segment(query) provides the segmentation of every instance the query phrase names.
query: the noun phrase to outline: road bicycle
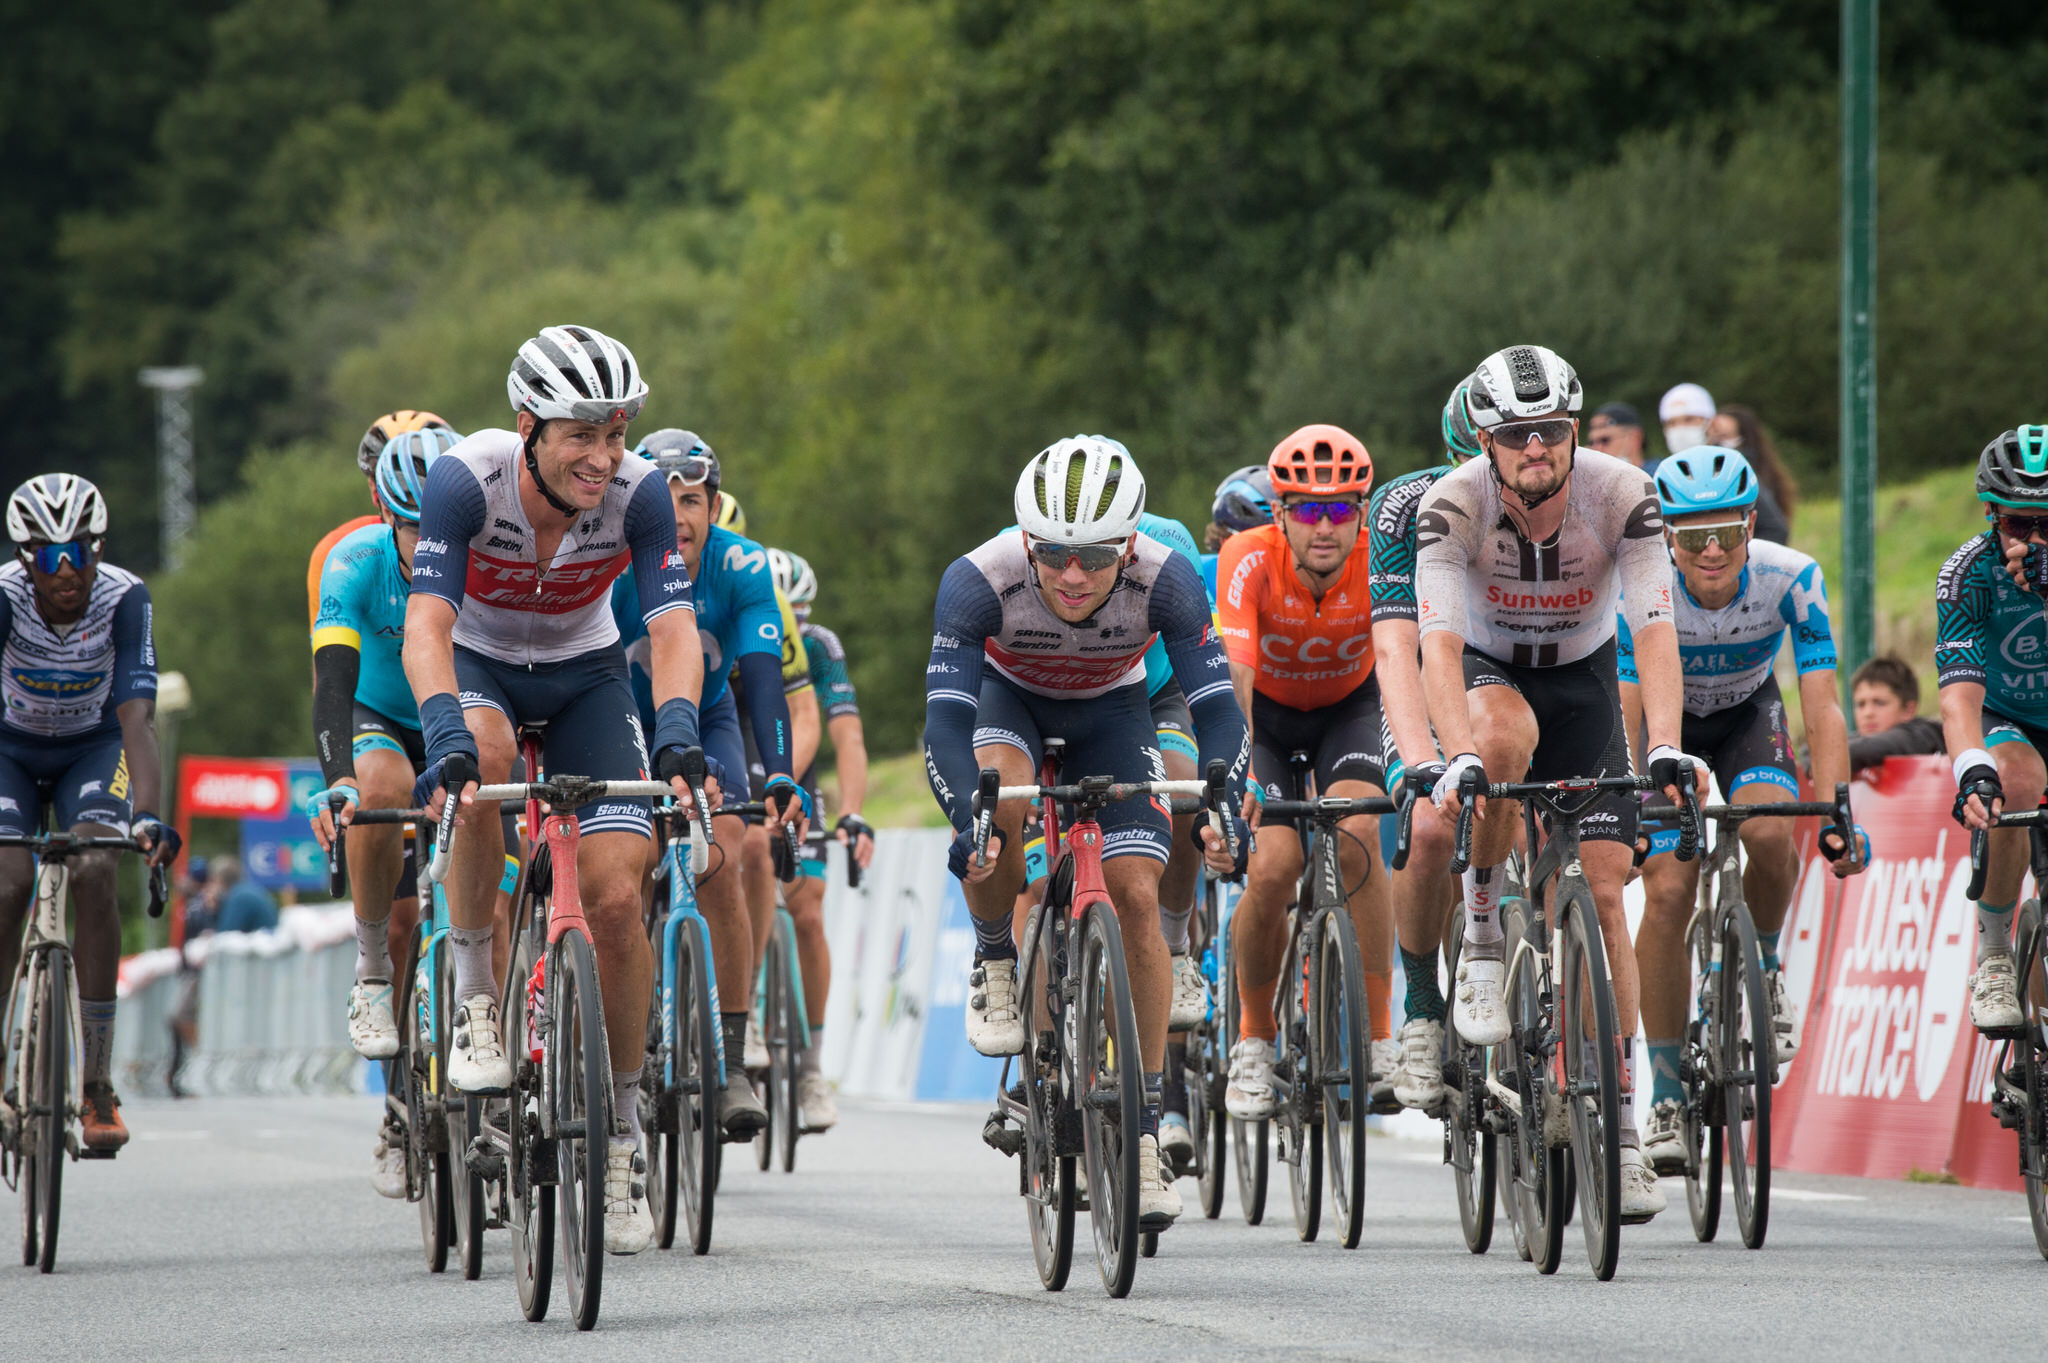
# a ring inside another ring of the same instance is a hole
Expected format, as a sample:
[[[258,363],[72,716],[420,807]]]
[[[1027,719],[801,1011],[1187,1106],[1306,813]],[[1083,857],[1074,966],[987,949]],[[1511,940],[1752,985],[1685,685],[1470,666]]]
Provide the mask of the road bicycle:
[[[2030,863],[2036,892],[2022,903],[2016,919],[2015,956],[2018,995],[2023,1017],[2020,1028],[1986,1033],[2001,1045],[1993,1070],[1992,1116],[2018,1136],[2019,1165],[2037,1249],[2048,1258],[2048,915],[2043,912],[2039,886],[2048,883],[2048,808],[2001,814],[1996,826],[2027,828],[2030,840]],[[1972,830],[1970,851],[1972,871],[1966,898],[1974,902],[1981,897],[1988,866],[1988,834],[1983,830]],[[1988,802],[1995,792],[1975,783],[1963,793],[1975,793]]]
[[[1338,838],[1353,836],[1338,826],[1345,819],[1394,813],[1396,804],[1386,797],[1324,798],[1265,801],[1260,822],[1291,821],[1307,827],[1303,876],[1288,917],[1287,945],[1273,1003],[1278,1036],[1274,1066],[1276,1105],[1272,1119],[1282,1163],[1287,1166],[1298,1237],[1311,1242],[1319,1235],[1324,1164],[1343,1246],[1354,1249],[1362,1237],[1366,1164],[1366,1122],[1371,1086],[1369,1017],[1359,945],[1348,909],[1349,895],[1359,887],[1344,883]],[[1298,784],[1306,776],[1307,754],[1293,755]]]
[[[1190,950],[1200,962],[1207,983],[1208,1005],[1204,1019],[1181,1037],[1182,1076],[1187,1096],[1187,1111],[1196,1154],[1192,1172],[1198,1181],[1199,1202],[1204,1218],[1214,1220],[1220,1216],[1225,1192],[1225,1170],[1228,1157],[1229,1125],[1224,1106],[1228,1058],[1223,1038],[1223,1019],[1219,1009],[1221,969],[1226,959],[1223,934],[1234,899],[1225,880],[1205,868],[1190,927]]]
[[[799,1095],[802,1058],[813,1044],[804,992],[795,921],[779,891],[768,944],[756,984],[756,1016],[771,1063],[760,1073],[770,1122],[754,1137],[758,1168],[767,1171],[778,1157],[783,1172],[793,1172],[798,1138],[806,1132],[801,1125]],[[822,861],[826,844],[834,839],[831,831],[821,826],[804,839]],[[784,886],[795,884],[801,868],[798,857],[790,855],[777,859],[788,873],[780,877]],[[846,861],[849,886],[859,885],[859,864],[849,855]],[[794,825],[783,825],[784,849],[795,848]]]
[[[1205,781],[1118,783],[1106,775],[1059,785],[1063,742],[1048,739],[1037,784],[1005,787],[994,769],[983,770],[974,801],[975,856],[984,859],[996,807],[1001,801],[1038,801],[1051,871],[1042,902],[1031,910],[1022,941],[1019,998],[1026,1015],[1025,1053],[1005,1060],[998,1086],[998,1107],[984,1138],[1020,1156],[1020,1183],[1040,1279],[1048,1291],[1063,1289],[1071,1267],[1076,1209],[1076,1158],[1085,1162],[1091,1225],[1100,1275],[1111,1298],[1127,1296],[1140,1250],[1138,1139],[1144,1080],[1120,926],[1102,874],[1100,810],[1123,799],[1203,797],[1213,816],[1222,808],[1226,777],[1222,761],[1210,763]],[[1061,806],[1070,806],[1075,822],[1062,829]],[[1020,1088],[1011,1091],[1011,1065],[1020,1070]]]
[[[1757,817],[1828,818],[1845,848],[1856,837],[1847,783],[1837,785],[1834,800],[1723,805],[1703,809],[1700,816],[1717,824],[1685,935],[1695,1006],[1683,1037],[1678,1073],[1684,1089],[1683,1121],[1687,1199],[1696,1239],[1710,1243],[1718,1233],[1724,1168],[1744,1246],[1759,1249],[1767,1234],[1771,1177],[1772,1090],[1780,1075],[1762,948],[1743,892],[1740,824]],[[1675,816],[1673,806],[1651,806],[1642,811],[1646,822]]]
[[[22,1197],[22,1263],[50,1274],[56,1262],[65,1160],[113,1159],[117,1151],[85,1148],[78,1133],[79,1003],[72,952],[66,928],[70,883],[68,858],[93,851],[141,852],[131,838],[44,832],[33,835],[0,835],[0,847],[28,847],[38,859],[33,908],[24,927],[22,948],[0,1018],[5,1030],[0,1061],[0,1178]],[[148,912],[153,919],[162,915],[167,892],[165,870],[152,866],[148,878]]]
[[[500,998],[513,1079],[503,1102],[483,1104],[469,1156],[478,1173],[505,1178],[515,1282],[523,1313],[531,1322],[543,1319],[550,1303],[556,1217],[572,1321],[581,1331],[595,1327],[601,1299],[606,1164],[614,1122],[609,1055],[594,951],[580,896],[577,856],[581,832],[574,810],[594,800],[661,798],[671,790],[663,781],[597,779],[555,774],[542,781],[479,786],[476,801],[524,801],[534,845],[515,892],[510,959]],[[438,884],[446,875],[456,800],[446,801],[426,879]],[[520,727],[519,741],[527,772],[539,772],[543,724]]]
[[[1524,783],[1494,783],[1463,793],[1449,870],[1461,875],[1471,858],[1473,795],[1522,801],[1527,847],[1536,850],[1523,883],[1526,897],[1517,905],[1502,901],[1501,923],[1509,955],[1504,994],[1511,1034],[1489,1054],[1485,1084],[1504,1114],[1509,1140],[1495,1158],[1519,1248],[1527,1247],[1539,1273],[1555,1273],[1561,1258],[1568,1182],[1576,1185],[1578,1214],[1595,1277],[1609,1281],[1617,1268],[1620,1225],[1620,1055],[1616,1012],[1601,927],[1580,859],[1580,822],[1605,792],[1651,790],[1651,777],[1635,775]],[[1698,799],[1688,785],[1678,815],[1680,860],[1692,860],[1698,845]]]

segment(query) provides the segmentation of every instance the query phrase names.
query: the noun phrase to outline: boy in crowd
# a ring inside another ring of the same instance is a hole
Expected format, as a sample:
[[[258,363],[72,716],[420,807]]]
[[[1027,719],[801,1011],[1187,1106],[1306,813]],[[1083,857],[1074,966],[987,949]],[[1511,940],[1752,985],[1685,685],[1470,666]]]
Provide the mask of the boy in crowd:
[[[1869,659],[1852,676],[1852,701],[1856,732],[1848,739],[1852,773],[1880,764],[1886,757],[1941,753],[1945,750],[1941,726],[1937,721],[1918,715],[1919,685],[1911,666],[1889,653]]]

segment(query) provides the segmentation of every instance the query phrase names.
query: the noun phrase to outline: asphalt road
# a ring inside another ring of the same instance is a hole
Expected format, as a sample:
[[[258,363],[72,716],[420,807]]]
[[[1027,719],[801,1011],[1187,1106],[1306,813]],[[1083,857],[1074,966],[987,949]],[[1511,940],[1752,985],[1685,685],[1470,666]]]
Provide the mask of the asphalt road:
[[[1625,1234],[1618,1279],[1594,1282],[1574,1226],[1559,1274],[1542,1279],[1500,1240],[1485,1258],[1464,1251],[1448,1175],[1429,1143],[1377,1138],[1370,1149],[1367,1236],[1358,1251],[1296,1241],[1281,1178],[1264,1226],[1243,1225],[1232,1191],[1220,1222],[1183,1219],[1121,1303],[1103,1295],[1082,1225],[1068,1290],[1048,1295],[1037,1283],[1012,1165],[980,1144],[978,1110],[848,1104],[841,1129],[803,1143],[795,1175],[757,1173],[747,1160],[728,1161],[710,1257],[661,1250],[607,1264],[599,1329],[581,1337],[567,1323],[559,1284],[551,1318],[535,1326],[519,1317],[503,1232],[493,1233],[481,1282],[425,1273],[414,1208],[375,1197],[365,1178],[375,1107],[372,1099],[137,1101],[125,1110],[137,1139],[116,1162],[69,1166],[57,1274],[0,1266],[0,1358],[396,1358],[436,1356],[493,1359],[660,1356],[774,1360],[792,1357],[1177,1358],[1245,1353],[1442,1359],[1524,1357],[2037,1359],[2048,1336],[2048,1265],[2035,1250],[2021,1197],[1959,1188],[1781,1175],[1766,1249],[1742,1250],[1727,1219],[1720,1244],[1695,1244],[1678,1187],[1671,1212]]]

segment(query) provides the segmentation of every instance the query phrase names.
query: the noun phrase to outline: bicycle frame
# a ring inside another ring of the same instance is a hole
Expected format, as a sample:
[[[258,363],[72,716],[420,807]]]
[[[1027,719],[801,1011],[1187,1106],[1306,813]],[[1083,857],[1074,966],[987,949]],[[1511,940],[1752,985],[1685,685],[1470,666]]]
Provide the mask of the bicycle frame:
[[[665,1061],[664,1087],[673,1088],[677,1079],[676,995],[679,984],[672,968],[684,923],[692,919],[705,924],[707,941],[709,929],[698,905],[691,851],[696,843],[680,832],[671,835],[664,850],[669,880],[669,909],[663,924],[659,982]],[[712,1015],[719,1016],[719,999],[715,965],[707,955],[705,962]],[[713,1040],[718,1062],[718,1083],[723,1087],[727,1070],[722,1028],[713,1028]]]

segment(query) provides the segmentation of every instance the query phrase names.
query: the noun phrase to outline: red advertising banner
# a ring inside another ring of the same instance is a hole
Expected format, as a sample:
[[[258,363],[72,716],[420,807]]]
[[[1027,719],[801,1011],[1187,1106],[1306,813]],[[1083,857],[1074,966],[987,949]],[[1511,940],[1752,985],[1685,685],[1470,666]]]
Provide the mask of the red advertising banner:
[[[1802,838],[1802,873],[1785,936],[1786,981],[1805,1018],[1800,1050],[1774,1094],[1774,1164],[1787,1169],[1894,1179],[1914,1170],[1949,1172],[1976,1186],[2018,1188],[2017,1141],[1989,1116],[1990,1079],[1997,1047],[1981,1040],[1968,1021],[1967,980],[1974,962],[1974,906],[1967,896],[1969,838],[1950,816],[1955,784],[1946,758],[1890,759],[1858,783],[1853,792],[1857,819],[1869,832],[1874,858],[1863,875],[1838,882],[1812,847],[1811,833]]]
[[[287,764],[278,760],[185,756],[179,759],[175,824],[182,839],[189,845],[193,817],[242,818],[246,816],[275,819],[284,815],[290,802],[291,781]],[[170,940],[173,946],[182,945],[184,932],[184,903],[181,895],[174,897],[171,913]]]

